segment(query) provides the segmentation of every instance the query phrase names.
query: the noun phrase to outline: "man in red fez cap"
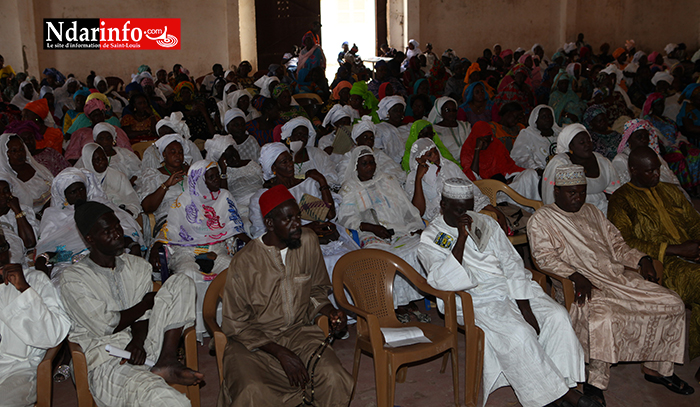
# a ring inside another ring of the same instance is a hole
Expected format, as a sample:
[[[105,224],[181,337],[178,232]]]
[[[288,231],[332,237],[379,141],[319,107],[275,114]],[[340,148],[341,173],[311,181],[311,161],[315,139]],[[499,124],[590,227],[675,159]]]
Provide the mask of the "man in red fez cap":
[[[324,339],[324,333],[313,321],[320,313],[329,317],[332,332],[342,334],[346,329],[346,316],[343,311],[335,309],[328,299],[331,287],[317,236],[311,229],[301,227],[300,210],[294,198],[284,185],[277,185],[261,195],[259,202],[267,233],[261,237],[250,242],[232,258],[223,295],[223,314],[222,331],[230,338],[224,354],[224,379],[219,403],[235,406],[263,405],[296,406],[310,400],[316,406],[348,406],[353,381],[331,348],[326,349],[312,371],[307,370],[307,364]]]

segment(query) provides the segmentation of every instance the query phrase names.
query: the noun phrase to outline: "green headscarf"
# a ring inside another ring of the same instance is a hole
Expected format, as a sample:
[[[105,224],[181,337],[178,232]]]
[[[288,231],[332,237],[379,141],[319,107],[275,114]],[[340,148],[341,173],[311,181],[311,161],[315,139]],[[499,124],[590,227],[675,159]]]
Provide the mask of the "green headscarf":
[[[352,95],[358,95],[362,97],[364,101],[364,107],[371,110],[371,115],[372,119],[375,124],[380,122],[377,112],[379,102],[372,92],[369,91],[366,83],[362,81],[356,81],[352,86],[350,93]]]
[[[412,124],[409,136],[406,143],[405,153],[402,160],[402,167],[406,172],[410,172],[409,160],[410,162],[410,151],[412,146],[418,139],[419,134],[426,126],[432,126],[432,123],[426,120],[417,120]],[[436,145],[442,157],[451,161],[461,167],[459,162],[455,160],[449,151],[444,145],[433,128],[433,141]]]

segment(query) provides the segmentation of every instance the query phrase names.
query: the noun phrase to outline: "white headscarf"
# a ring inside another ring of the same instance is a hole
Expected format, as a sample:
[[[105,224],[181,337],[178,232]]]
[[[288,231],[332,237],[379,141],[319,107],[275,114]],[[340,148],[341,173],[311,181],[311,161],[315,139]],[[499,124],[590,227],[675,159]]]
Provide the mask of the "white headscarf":
[[[80,88],[80,84],[76,78],[72,77],[68,77],[65,82],[60,88],[55,89],[54,94],[55,99],[54,103],[55,107],[55,112],[57,113],[57,117],[62,117],[63,113],[62,107],[65,106],[71,110],[75,109],[75,103],[73,99],[71,94],[68,93],[68,86],[72,83],[76,83],[79,85],[76,90]]]
[[[245,121],[246,115],[241,109],[234,107],[226,111],[224,115],[224,127],[226,128],[231,121],[237,117],[242,117]]]
[[[188,171],[187,182],[188,187],[171,207],[168,214],[167,222],[162,231],[163,240],[167,243],[184,246],[193,246],[210,245],[218,243],[245,232],[242,219],[239,214],[232,195],[226,188],[215,192],[210,191],[205,182],[205,172],[212,168],[218,168],[218,164],[211,160],[201,160],[191,165]]]
[[[10,103],[15,106],[19,108],[20,110],[25,108],[26,104],[39,99],[39,96],[34,88],[32,83],[27,79],[20,84],[18,93],[13,97]],[[32,95],[31,99],[25,98],[22,91],[25,86],[31,86],[32,91]]]
[[[389,111],[394,105],[401,104],[405,109],[406,103],[402,96],[395,95],[393,96],[388,96],[383,98],[379,103],[377,112],[380,120],[387,120],[389,116]]]
[[[98,75],[94,77],[93,84],[94,88],[97,88],[98,84],[102,81],[105,81],[105,84],[107,84],[106,79]]]
[[[174,131],[180,134],[184,139],[189,140],[191,137],[187,124],[184,120],[183,112],[174,112],[169,116],[167,116],[157,122],[156,127],[156,131],[157,133],[162,126],[166,126],[170,128]]]
[[[50,182],[54,179],[52,173],[45,167],[37,162],[31,154],[21,138],[17,134],[11,133],[0,134],[0,172],[5,173],[12,183],[12,187],[15,194],[23,205],[34,207],[33,195],[25,185],[25,183],[18,178],[16,173],[11,167],[8,156],[8,143],[11,136],[17,136],[22,143],[25,149],[25,159],[36,172],[35,176],[39,176],[40,178]]]
[[[664,47],[664,51],[665,51],[667,55],[671,53],[678,48],[678,45],[674,43],[669,43]]]
[[[581,124],[575,123],[576,124],[571,124],[563,128],[557,139],[557,154],[561,154],[569,152],[569,145],[573,138],[581,132],[584,132],[590,136],[587,129]]]
[[[182,136],[176,133],[172,133],[174,134],[169,134],[162,137],[155,141],[155,145],[162,157],[164,150],[173,142],[177,142],[181,145],[183,149],[183,153],[186,154],[189,152],[189,147],[187,143],[183,140]]]
[[[376,134],[376,127],[372,120],[371,116],[363,116],[360,121],[353,125],[352,130],[351,137],[355,142],[358,137],[367,131],[371,131],[374,134]]]
[[[213,138],[205,141],[205,149],[207,152],[207,156],[212,160],[218,162],[221,157],[228,148],[230,146],[236,146],[235,141],[231,135],[217,135],[219,134],[213,136]]]
[[[281,131],[281,139],[284,140],[288,139],[292,134],[295,129],[300,126],[304,126],[308,128],[308,137],[307,146],[314,146],[316,132],[311,122],[306,118],[302,116],[298,116],[290,120],[282,126]]]
[[[250,104],[249,105],[249,110],[252,105],[252,100],[253,98],[249,91],[245,89],[237,90],[227,94],[225,96],[226,103],[229,109],[238,108],[237,104],[240,98],[244,96],[248,96]]]
[[[549,109],[552,114],[553,119],[555,116],[553,108],[547,105],[543,104],[535,107],[531,113],[528,120],[528,125],[527,129],[538,135],[542,134],[537,127],[536,121],[538,120],[541,109]],[[555,137],[561,133],[562,129],[556,122],[556,120],[553,120],[552,131],[553,129]]]
[[[253,84],[260,88],[260,95],[267,98],[271,98],[272,96],[269,89],[269,85],[273,82],[280,82],[276,76],[270,76],[264,75]]]
[[[44,96],[48,93],[53,95],[54,93],[54,89],[47,85],[45,85],[41,87],[40,92],[40,98],[44,98]]]
[[[290,152],[288,148],[282,143],[278,142],[266,143],[268,144],[263,145],[260,151],[259,163],[262,167],[264,180],[266,181],[275,177],[271,167],[279,156],[280,155],[285,152]]]
[[[664,81],[668,83],[669,85],[672,84],[674,77],[665,71],[660,71],[655,73],[651,80],[652,84],[656,86],[657,85],[659,81]]]
[[[94,167],[92,162],[95,151],[102,149],[100,145],[96,143],[88,143],[83,146],[80,159],[77,161],[81,164],[76,163],[76,168],[84,168],[88,170],[97,176],[100,182],[106,172],[105,170],[103,173],[97,173]]]
[[[374,157],[374,154],[371,148],[367,146],[358,146],[351,150],[350,155],[350,159],[348,164],[345,170],[343,188],[347,185],[354,184],[360,184],[361,182],[359,179],[357,172],[358,159],[364,156],[370,155]],[[383,176],[383,173],[379,173],[375,172],[374,177],[369,181],[377,180]]]
[[[101,133],[107,131],[112,137],[114,142],[116,142],[117,134],[116,130],[114,126],[106,122],[102,122],[95,125],[92,130],[93,136],[93,140],[97,142],[97,136]]]
[[[133,74],[131,75],[132,79],[132,83],[136,83],[140,85],[142,80],[148,78],[152,80],[154,80],[151,74],[147,71],[144,71],[138,74]],[[95,85],[96,87],[96,82]]]
[[[411,146],[409,166],[411,171],[416,171],[418,166],[417,159],[421,157],[432,149],[437,147],[433,141],[429,138],[420,138]]]
[[[332,125],[339,120],[345,117],[350,117],[352,121],[354,109],[349,105],[342,106],[338,103],[332,107],[326,115],[322,124],[324,128],[330,124]]]
[[[445,103],[450,102],[454,102],[456,107],[458,106],[457,102],[452,98],[445,96],[442,97],[438,98],[435,102],[433,107],[429,114],[428,119],[432,124],[436,124],[442,121],[443,119],[441,112],[441,110]]]

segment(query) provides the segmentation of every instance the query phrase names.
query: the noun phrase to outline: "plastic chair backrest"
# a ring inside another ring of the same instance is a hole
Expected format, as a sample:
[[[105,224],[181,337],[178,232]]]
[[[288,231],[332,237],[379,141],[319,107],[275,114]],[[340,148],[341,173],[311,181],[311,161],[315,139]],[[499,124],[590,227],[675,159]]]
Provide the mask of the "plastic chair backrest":
[[[410,268],[406,262],[386,251],[375,249],[364,249],[348,253],[339,260],[334,269],[334,282],[337,277],[350,294],[356,307],[377,317],[380,326],[395,326],[400,325],[394,311],[393,294],[393,283],[396,272]],[[366,324],[363,318],[358,318],[358,332],[368,336]],[[340,305],[347,304],[347,300],[343,294],[335,296]]]
[[[219,300],[222,298],[223,290],[225,286],[228,271],[226,268],[213,279],[207,289],[203,302],[202,313],[206,326],[206,320],[210,320],[216,321],[216,314]],[[212,327],[207,327],[211,331],[213,331]],[[213,335],[213,332],[209,333]]]
[[[141,141],[143,142],[139,142],[132,145],[132,148],[134,152],[141,159],[143,159],[143,154],[147,148],[151,146],[156,141]]]
[[[543,202],[529,199],[524,197],[518,193],[509,186],[497,180],[489,179],[482,180],[473,181],[483,194],[489,198],[491,205],[496,206],[497,204],[497,192],[503,192],[517,203],[526,206],[531,207],[536,210],[543,206]]]

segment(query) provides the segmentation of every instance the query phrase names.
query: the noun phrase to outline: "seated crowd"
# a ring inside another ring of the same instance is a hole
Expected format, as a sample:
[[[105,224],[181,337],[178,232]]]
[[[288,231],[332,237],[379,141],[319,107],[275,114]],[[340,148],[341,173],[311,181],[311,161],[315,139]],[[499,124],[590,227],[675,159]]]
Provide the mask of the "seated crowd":
[[[211,73],[196,79],[179,63],[169,71],[140,65],[126,86],[91,72],[85,81],[48,67],[38,79],[13,70],[0,56],[0,276],[0,405],[27,406],[36,402],[37,367],[47,349],[60,345],[66,337],[81,346],[87,358],[90,390],[98,406],[190,405],[189,399],[168,384],[198,385],[205,377],[177,360],[182,332],[193,326],[200,341],[207,332],[202,315],[203,298],[214,277],[228,270],[222,297],[222,329],[228,338],[219,405],[348,406],[354,380],[330,348],[309,368],[325,336],[313,322],[318,314],[330,318],[331,336],[345,339],[352,318],[336,307],[331,287],[334,265],[347,253],[368,248],[390,252],[407,262],[436,289],[470,293],[476,325],[484,331],[483,404],[498,387],[511,386],[523,406],[604,406],[612,363],[641,361],[644,378],[685,396],[695,392],[690,384],[674,374],[674,365],[683,363],[687,340],[691,360],[700,356],[700,217],[691,200],[700,197],[700,50],[690,57],[684,44],[669,44],[663,52],[644,53],[631,41],[613,51],[604,43],[597,55],[582,35],[547,57],[541,44],[513,51],[497,44],[472,62],[449,49],[439,56],[412,39],[404,52],[382,45],[382,59],[369,70],[354,44],[344,43],[336,61],[329,66],[314,28],[303,36],[299,50],[251,76],[253,68],[246,60],[228,70],[215,63]],[[526,234],[535,267],[548,275],[574,282],[575,300],[569,310],[545,293],[508,237]],[[393,283],[394,309],[400,323],[432,321],[418,306],[426,296],[400,275]],[[537,211],[501,193],[491,201],[481,180],[498,180],[525,198],[544,204]],[[104,351],[106,344],[132,353],[124,360]],[[338,69],[330,85],[325,74],[337,61]],[[457,320],[463,324],[462,303],[457,300]],[[692,309],[687,337],[686,307]]]

